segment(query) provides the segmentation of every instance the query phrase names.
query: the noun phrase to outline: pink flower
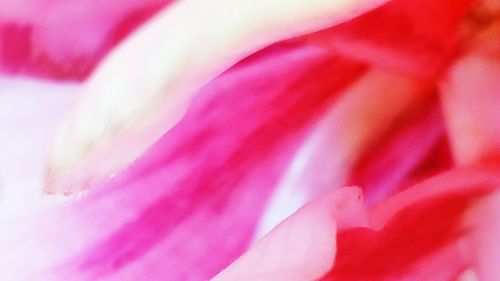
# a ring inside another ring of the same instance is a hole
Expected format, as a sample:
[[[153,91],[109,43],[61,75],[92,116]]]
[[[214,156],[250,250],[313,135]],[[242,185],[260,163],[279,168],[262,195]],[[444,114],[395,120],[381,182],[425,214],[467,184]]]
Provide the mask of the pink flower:
[[[7,7],[0,20],[0,69],[9,75],[17,74],[54,79],[44,93],[22,94],[18,87],[1,100],[24,105],[38,97],[51,115],[42,123],[32,108],[23,107],[29,125],[13,126],[13,122],[27,122],[21,113],[4,106],[6,133],[1,144],[10,160],[0,167],[9,171],[7,191],[14,194],[25,176],[30,179],[28,186],[41,188],[39,168],[45,163],[46,142],[24,155],[5,148],[22,146],[8,137],[24,136],[32,122],[46,124],[47,130],[33,135],[49,138],[60,113],[71,98],[76,101],[61,123],[49,156],[44,192],[52,194],[76,194],[83,198],[46,207],[25,206],[24,214],[0,216],[0,271],[7,280],[207,280],[217,275],[214,280],[409,280],[495,280],[500,274],[494,263],[500,260],[498,212],[500,121],[497,79],[499,75],[497,1],[411,0],[374,1],[276,0],[268,1],[190,0],[167,4],[171,1],[80,3],[40,1],[1,5]],[[117,46],[123,37],[154,13],[155,15]],[[67,86],[61,79],[86,79]],[[258,243],[253,241],[284,220]],[[57,92],[80,92],[74,99]],[[44,91],[39,83],[26,90]],[[5,78],[4,85],[18,85],[9,78]],[[24,167],[31,157],[38,164]],[[45,204],[53,198],[46,196],[39,201]]]

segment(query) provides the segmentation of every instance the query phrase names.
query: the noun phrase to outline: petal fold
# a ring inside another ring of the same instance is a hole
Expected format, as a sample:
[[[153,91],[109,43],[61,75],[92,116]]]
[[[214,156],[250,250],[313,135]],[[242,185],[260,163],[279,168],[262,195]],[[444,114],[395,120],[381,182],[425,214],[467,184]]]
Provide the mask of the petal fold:
[[[309,203],[279,225],[269,234],[256,243],[252,248],[234,263],[211,280],[218,281],[245,280],[317,280],[333,265],[336,251],[335,238],[337,229],[343,229],[342,221],[358,221],[356,225],[349,224],[350,227],[366,225],[366,215],[362,197],[362,191],[358,188],[351,187],[338,190],[329,195]]]
[[[369,227],[351,228],[337,233],[337,252],[335,264],[323,280],[454,280],[465,271],[476,264],[476,248],[470,238],[482,231],[479,227],[471,227],[469,220],[470,214],[479,207],[486,207],[485,200],[497,197],[500,180],[498,168],[477,168],[457,169],[432,178],[388,198],[369,210]],[[496,217],[494,209],[485,220]],[[488,254],[488,258],[495,258],[494,250]]]
[[[352,17],[382,2],[366,0],[351,1],[301,0],[288,1],[280,0],[254,2],[219,0],[209,2],[194,0],[178,2],[163,11],[159,15],[111,54],[91,78],[81,99],[59,131],[48,170],[47,192],[73,192],[86,188],[101,179],[122,169],[138,157],[179,121],[193,97],[202,86],[238,61],[255,51],[275,42],[330,26]],[[98,163],[99,169],[92,169]]]
[[[270,51],[244,63],[207,84],[196,97],[184,118],[156,144],[134,165],[110,180],[101,182],[98,188],[91,190],[80,200],[68,206],[34,215],[33,221],[18,220],[15,224],[20,228],[17,233],[13,228],[0,228],[7,237],[1,236],[0,243],[5,255],[0,256],[0,271],[14,280],[32,280],[35,276],[49,280],[156,280],[168,276],[168,280],[207,280],[229,264],[246,249],[253,239],[256,227],[271,195],[291,158],[315,122],[344,89],[359,78],[367,70],[364,66],[338,57],[320,48],[298,45]]]

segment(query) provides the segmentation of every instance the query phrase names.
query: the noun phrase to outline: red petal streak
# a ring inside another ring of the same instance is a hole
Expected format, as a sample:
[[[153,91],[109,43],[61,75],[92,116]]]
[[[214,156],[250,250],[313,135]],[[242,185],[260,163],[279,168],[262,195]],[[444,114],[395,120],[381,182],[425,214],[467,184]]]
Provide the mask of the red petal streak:
[[[468,241],[464,239],[472,233],[465,220],[465,215],[472,210],[471,207],[482,202],[480,198],[490,194],[499,186],[498,170],[486,170],[462,169],[441,175],[400,193],[383,202],[369,212],[373,228],[354,228],[339,232],[337,236],[337,253],[335,265],[323,280],[428,280],[439,281],[451,280],[473,264],[474,255],[470,250]]]
[[[108,52],[114,46],[133,30],[172,0],[165,0],[129,1],[125,3],[121,1],[67,1],[53,0],[49,1],[35,0],[19,1],[0,1],[0,72],[11,74],[22,74],[54,79],[60,79],[81,80],[87,77],[97,64]]]
[[[364,156],[357,160],[358,164],[354,167],[348,184],[362,187],[364,191],[367,202],[371,204],[387,197],[404,186],[408,186],[408,182],[415,178],[424,178],[436,173],[441,170],[451,167],[451,157],[445,152],[449,151],[445,134],[444,121],[439,108],[437,97],[434,95],[418,103],[414,103],[405,113],[396,120],[389,131],[368,149]]]
[[[337,258],[334,269],[324,280],[391,280],[391,278],[402,277],[419,267],[418,262],[435,252],[443,249],[448,245],[458,241],[465,231],[460,224],[462,216],[472,202],[478,197],[473,194],[459,195],[448,195],[434,198],[406,207],[394,215],[381,231],[376,231],[366,228],[359,228],[340,232],[337,237],[338,241],[337,248]],[[464,269],[464,257],[456,256],[454,264],[456,268],[451,271],[453,277]],[[449,278],[418,279],[421,280],[449,280]],[[428,264],[427,268],[436,269],[434,265]],[[452,266],[446,263],[442,266]],[[425,271],[425,269],[418,269],[418,271]]]
[[[458,30],[473,1],[469,0],[426,0],[422,1],[406,0],[393,0],[380,7],[354,19],[327,30],[309,36],[309,40],[334,49],[340,53],[354,59],[364,61],[382,69],[391,70],[406,74],[428,77],[432,77],[439,73],[456,53],[459,36]]]

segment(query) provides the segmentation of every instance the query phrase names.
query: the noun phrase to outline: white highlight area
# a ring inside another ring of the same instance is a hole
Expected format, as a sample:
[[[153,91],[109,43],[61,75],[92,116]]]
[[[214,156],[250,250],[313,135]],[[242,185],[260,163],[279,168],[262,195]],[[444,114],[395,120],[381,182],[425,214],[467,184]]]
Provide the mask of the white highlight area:
[[[68,107],[69,103],[75,98],[79,88],[78,84],[58,83],[21,78],[5,78],[0,78],[0,219],[13,218],[32,212],[46,205],[50,205],[59,200],[46,197],[42,198],[42,193],[47,154],[49,146],[53,140],[53,136],[59,123]]]

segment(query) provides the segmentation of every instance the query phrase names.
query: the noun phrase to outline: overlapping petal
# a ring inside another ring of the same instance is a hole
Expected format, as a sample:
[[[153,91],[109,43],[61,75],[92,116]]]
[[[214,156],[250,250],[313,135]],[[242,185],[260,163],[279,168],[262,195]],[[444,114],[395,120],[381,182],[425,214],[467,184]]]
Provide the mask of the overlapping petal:
[[[497,78],[499,70],[494,28],[475,36],[481,26],[468,27],[478,3],[467,1],[424,1],[394,0],[365,14],[360,13],[384,1],[256,1],[252,2],[216,0],[210,3],[194,0],[173,4],[113,52],[87,83],[85,92],[59,133],[49,170],[47,193],[73,193],[94,185],[98,187],[81,200],[64,207],[43,212],[0,229],[0,271],[13,280],[156,280],[168,276],[169,280],[207,280],[224,268],[249,247],[258,227],[263,232],[313,198],[345,185],[357,184],[361,189],[347,188],[314,202],[287,221],[218,277],[222,280],[261,279],[284,280],[302,279],[349,280],[448,280],[469,274],[491,281],[499,272],[492,262],[500,255],[494,239],[498,232],[498,169],[486,166],[498,161],[499,142]],[[82,48],[86,62],[70,62],[76,51],[60,42],[61,57],[67,67],[64,71],[51,61],[47,73],[40,61],[18,63],[31,55],[32,28],[0,27],[1,36],[29,33],[14,44],[2,45],[0,63],[6,71],[82,78],[108,49],[135,23],[129,18],[124,26],[113,30],[104,28]],[[134,2],[109,16],[108,28],[142,4]],[[405,190],[409,185],[456,165],[477,165],[446,173]],[[158,2],[138,17],[138,23],[163,5]],[[286,206],[277,217],[263,217],[264,212]],[[53,50],[51,35],[41,32],[47,50]],[[15,15],[27,7],[23,3],[5,13]],[[266,253],[297,250],[286,256]],[[367,206],[361,202],[360,189],[365,193]],[[307,236],[304,228],[318,232]],[[240,13],[226,13],[229,8]]]
[[[500,248],[498,243],[491,243],[486,237],[492,238],[498,228],[498,209],[497,203],[500,180],[498,168],[476,167],[458,169],[427,180],[385,200],[373,207],[367,207],[368,219],[363,222],[363,213],[359,195],[349,201],[345,195],[348,189],[343,192],[335,192],[319,200],[315,201],[286,220],[246,254],[225,271],[218,275],[215,280],[288,280],[302,274],[310,274],[308,278],[295,280],[452,280],[464,275],[480,276],[484,280],[494,280],[495,267],[492,266]],[[301,246],[308,242],[312,234],[298,231],[305,228],[313,219],[308,217],[311,212],[315,212],[318,227],[324,227],[335,239],[334,249],[323,250],[327,255],[322,254],[313,246],[303,251]],[[293,240],[288,245],[287,251],[298,251],[294,259],[283,258],[279,262],[273,261],[275,252],[280,251],[282,241],[288,241]],[[320,278],[313,274],[322,274],[322,267],[312,272],[307,269],[310,260],[319,259],[316,264],[331,264],[329,271]],[[349,216],[351,222],[359,221],[346,227],[327,229],[328,225],[333,226],[342,219],[342,214]],[[267,271],[261,271],[252,266],[269,263],[277,266]],[[341,208],[333,202],[344,202]],[[304,266],[305,270],[301,272],[300,265]],[[325,206],[324,201],[330,202]]]
[[[118,171],[141,155],[182,117],[192,98],[203,85],[240,60],[259,49],[278,41],[326,27],[352,17],[383,1],[299,1],[253,1],[251,5],[244,1],[217,0],[209,3],[202,1],[189,1],[179,2],[164,11],[132,38],[113,52],[91,78],[81,99],[60,130],[49,166],[47,192],[69,192],[81,190],[113,173]],[[114,157],[103,157],[110,154]]]
[[[12,238],[3,238],[2,271],[14,278],[31,278],[32,274],[70,280],[135,280],[136,276],[155,279],[159,276],[169,276],[170,280],[202,280],[211,277],[241,253],[252,239],[257,224],[275,185],[297,147],[314,122],[347,86],[366,71],[363,65],[343,60],[323,49],[298,45],[269,52],[239,66],[237,70],[227,72],[206,86],[195,100],[183,119],[133,167],[109,182],[101,184],[100,188],[72,206],[44,214],[32,225],[21,223],[27,228],[15,234],[27,247],[12,244]],[[25,268],[29,260],[29,271]]]

